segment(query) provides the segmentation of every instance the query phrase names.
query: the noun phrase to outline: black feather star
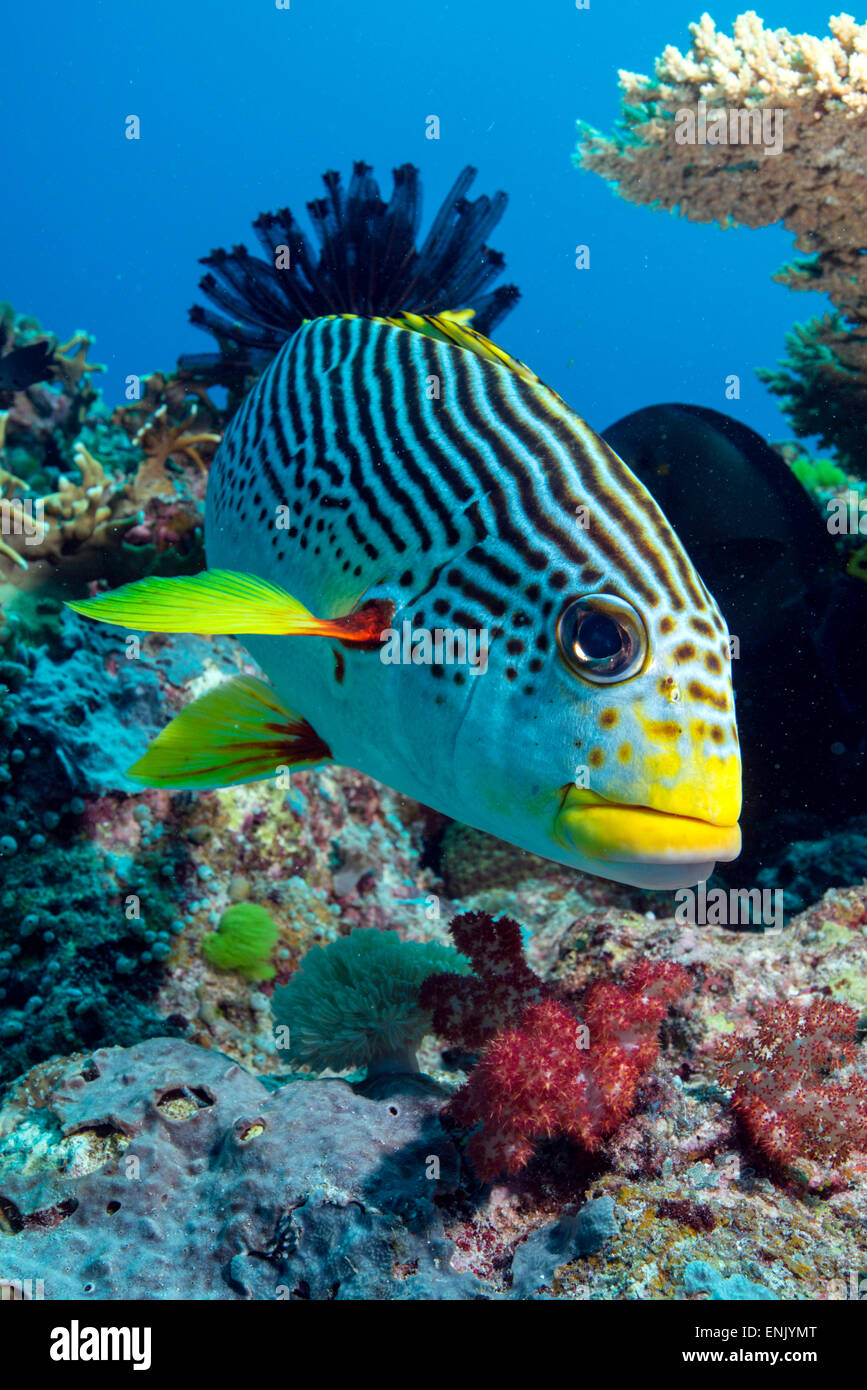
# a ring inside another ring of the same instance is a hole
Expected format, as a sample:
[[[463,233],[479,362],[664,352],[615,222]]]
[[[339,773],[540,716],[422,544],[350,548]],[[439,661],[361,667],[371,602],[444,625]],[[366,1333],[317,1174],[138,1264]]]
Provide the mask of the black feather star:
[[[470,165],[463,169],[437,213],[421,248],[415,244],[421,212],[421,186],[418,169],[406,163],[393,171],[394,187],[388,204],[384,202],[369,165],[357,161],[346,193],[337,172],[323,174],[327,195],[306,205],[319,245],[318,257],[290,209],[260,215],[253,226],[267,259],[252,255],[244,246],[214,251],[201,262],[211,268],[198,287],[220,312],[195,304],[189,320],[215,336],[219,353],[185,355],[178,363],[182,371],[236,388],[248,385],[305,319],[340,313],[387,316],[408,312],[430,314],[473,308],[472,327],[486,336],[514,305],[520,293],[515,285],[490,286],[505,268],[502,254],[485,246],[485,239],[504,213],[508,197],[502,192],[469,200],[465,195],[477,172]]]

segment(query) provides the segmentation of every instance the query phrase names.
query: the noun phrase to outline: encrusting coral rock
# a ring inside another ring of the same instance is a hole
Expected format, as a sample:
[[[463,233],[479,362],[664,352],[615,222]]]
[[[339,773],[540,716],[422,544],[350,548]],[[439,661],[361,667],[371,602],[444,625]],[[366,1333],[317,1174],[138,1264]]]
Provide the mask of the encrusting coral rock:
[[[425,1096],[402,1097],[399,1104],[380,1104],[357,1094],[342,1080],[296,1082],[273,1092],[222,1054],[163,1037],[125,1049],[101,1049],[88,1056],[48,1063],[20,1081],[0,1116],[0,1274],[4,1280],[42,1281],[45,1299],[94,1298],[250,1299],[477,1298],[486,1293],[482,1282],[451,1267],[452,1247],[434,1199],[455,1190],[458,1173],[457,1153],[436,1119],[437,1101]],[[430,1180],[431,1156],[436,1157],[437,1180]]]
[[[735,19],[733,39],[718,31],[709,14],[690,26],[693,43],[687,55],[670,45],[656,62],[655,79],[622,70],[619,75],[624,94],[621,123],[611,138],[580,122],[576,164],[614,182],[619,193],[630,201],[678,211],[692,221],[760,227],[781,223],[795,233],[795,246],[809,256],[783,268],[775,278],[791,288],[824,291],[838,312],[807,322],[789,341],[788,371],[759,373],[786,402],[784,407],[799,435],[819,434],[847,460],[852,444],[837,437],[856,407],[863,431],[867,415],[867,335],[860,331],[867,322],[867,265],[862,251],[867,242],[867,27],[845,14],[830,19],[830,37],[767,30],[752,10]],[[689,111],[696,120],[690,137],[683,113]],[[827,397],[840,398],[836,411]],[[756,137],[766,116],[768,128]]]

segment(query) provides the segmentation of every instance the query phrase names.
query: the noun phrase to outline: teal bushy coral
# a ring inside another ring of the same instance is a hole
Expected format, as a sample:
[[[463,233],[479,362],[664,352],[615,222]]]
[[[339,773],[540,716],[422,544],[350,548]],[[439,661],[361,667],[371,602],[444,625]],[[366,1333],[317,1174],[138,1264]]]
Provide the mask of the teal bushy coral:
[[[156,882],[157,863],[152,855],[135,861],[102,854],[88,841],[78,840],[64,846],[48,840],[36,852],[23,849],[0,855],[3,885],[0,894],[0,1080],[11,1078],[47,1057],[99,1045],[129,1045],[147,1037],[178,1034],[178,1024],[159,1015],[150,1002],[157,991],[169,953],[175,907],[172,894]]]
[[[782,410],[789,420],[795,435],[803,438],[817,436],[822,447],[833,452],[836,463],[847,472],[862,470],[864,431],[867,418],[867,389],[856,350],[862,346],[861,335],[840,313],[834,313],[796,325],[786,339],[787,354],[775,369],[758,369],[757,375],[782,402]]]
[[[340,1071],[383,1063],[394,1056],[411,1071],[416,1065],[412,1055],[431,1026],[431,1014],[419,1005],[418,992],[423,981],[431,974],[447,972],[465,975],[472,973],[468,960],[455,949],[437,943],[403,942],[395,931],[361,928],[325,947],[315,947],[306,953],[299,969],[287,985],[275,991],[273,1006],[276,1023],[289,1026],[288,1055],[292,1061],[310,1066],[314,1071]]]
[[[217,931],[205,937],[202,943],[202,951],[212,964],[223,970],[234,970],[253,982],[272,979],[276,972],[270,959],[278,938],[278,927],[266,909],[251,903],[240,903],[228,908],[221,917]]]

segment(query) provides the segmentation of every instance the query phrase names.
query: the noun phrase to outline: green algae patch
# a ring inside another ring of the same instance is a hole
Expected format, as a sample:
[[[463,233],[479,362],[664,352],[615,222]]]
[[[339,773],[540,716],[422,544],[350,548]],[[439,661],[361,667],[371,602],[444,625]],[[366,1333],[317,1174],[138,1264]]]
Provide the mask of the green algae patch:
[[[819,934],[824,944],[831,946],[839,945],[846,946],[853,938],[855,934],[852,930],[842,923],[831,920],[825,920],[819,930]]]

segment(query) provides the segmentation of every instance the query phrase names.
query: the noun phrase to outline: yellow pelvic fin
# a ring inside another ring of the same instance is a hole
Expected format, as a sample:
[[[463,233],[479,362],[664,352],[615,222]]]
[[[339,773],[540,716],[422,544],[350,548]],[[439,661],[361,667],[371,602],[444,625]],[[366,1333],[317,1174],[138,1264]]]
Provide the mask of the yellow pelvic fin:
[[[142,758],[127,771],[130,777],[152,787],[180,789],[216,788],[275,777],[288,769],[301,771],[331,760],[331,751],[308,722],[284,705],[271,686],[256,677],[243,676],[221,684],[189,705],[158,735]]]

